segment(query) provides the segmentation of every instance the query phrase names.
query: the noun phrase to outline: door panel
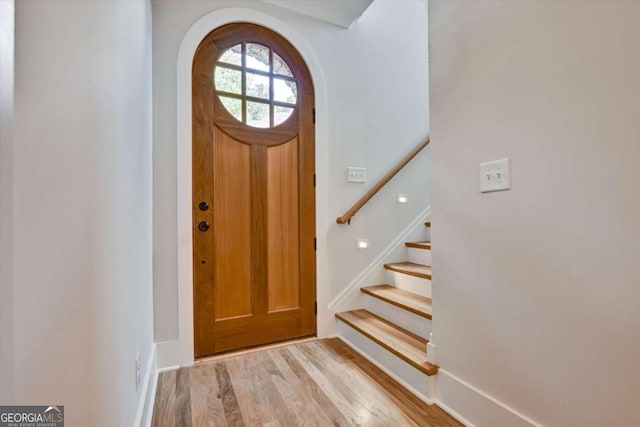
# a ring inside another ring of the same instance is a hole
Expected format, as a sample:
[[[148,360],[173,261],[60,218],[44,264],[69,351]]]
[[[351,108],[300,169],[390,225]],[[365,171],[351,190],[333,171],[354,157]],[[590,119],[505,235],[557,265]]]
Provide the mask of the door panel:
[[[268,311],[272,312],[300,307],[299,292],[299,240],[298,183],[298,140],[296,138],[282,145],[268,148],[267,161],[268,167],[267,190],[268,225],[268,290],[269,298]]]
[[[297,51],[282,37],[265,28],[252,24],[230,24],[213,31],[201,43],[194,58],[192,79],[193,97],[193,122],[194,320],[196,357],[314,334],[316,330],[315,306],[315,215],[313,86],[308,69]],[[254,75],[260,74],[264,87],[255,86],[247,93],[247,69]],[[286,62],[291,72],[282,73],[282,61]],[[261,102],[260,112],[254,107]]]
[[[251,265],[251,236],[250,217],[251,197],[250,174],[250,146],[237,142],[216,128],[215,132],[214,157],[213,202],[214,220],[213,224],[214,284],[233,283],[233,286],[214,286],[215,314],[215,321],[252,314],[252,299],[251,270],[246,268],[238,268],[238,265]]]

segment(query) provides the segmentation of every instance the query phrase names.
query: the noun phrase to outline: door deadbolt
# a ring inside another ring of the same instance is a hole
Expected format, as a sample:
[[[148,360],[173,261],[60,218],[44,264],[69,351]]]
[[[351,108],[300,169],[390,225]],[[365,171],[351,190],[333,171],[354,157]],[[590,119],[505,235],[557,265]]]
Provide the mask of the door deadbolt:
[[[208,203],[203,201],[199,203],[199,209],[202,211],[206,211],[210,208],[209,207]]]
[[[198,229],[203,232],[204,232],[208,231],[210,227],[208,222],[204,221],[203,221],[198,224]]]

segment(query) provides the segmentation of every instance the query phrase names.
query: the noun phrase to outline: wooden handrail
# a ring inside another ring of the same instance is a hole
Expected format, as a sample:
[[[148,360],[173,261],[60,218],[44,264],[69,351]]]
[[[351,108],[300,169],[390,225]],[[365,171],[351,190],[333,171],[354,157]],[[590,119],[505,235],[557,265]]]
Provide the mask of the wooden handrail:
[[[353,216],[379,191],[405,166],[424,148],[429,144],[430,140],[429,136],[428,136],[406,156],[386,175],[349,209],[345,214],[337,218],[336,221],[339,224],[348,224]]]

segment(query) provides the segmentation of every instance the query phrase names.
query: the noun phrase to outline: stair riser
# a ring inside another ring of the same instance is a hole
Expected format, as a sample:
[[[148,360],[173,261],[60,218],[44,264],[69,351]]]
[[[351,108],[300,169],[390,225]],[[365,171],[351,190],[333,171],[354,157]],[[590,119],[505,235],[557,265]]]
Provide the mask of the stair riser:
[[[435,397],[435,376],[428,376],[407,363],[376,343],[349,326],[340,321],[338,323],[338,336],[354,349],[389,375],[422,400],[431,405]]]
[[[363,308],[377,315],[382,318],[391,322],[423,338],[428,339],[431,328],[431,320],[424,318],[397,306],[393,305],[367,294],[363,294]]]
[[[408,247],[408,261],[413,263],[431,266],[431,250],[428,250]]]
[[[387,275],[388,283],[393,284],[399,288],[416,294],[431,298],[431,280],[426,279],[398,272],[387,270]]]

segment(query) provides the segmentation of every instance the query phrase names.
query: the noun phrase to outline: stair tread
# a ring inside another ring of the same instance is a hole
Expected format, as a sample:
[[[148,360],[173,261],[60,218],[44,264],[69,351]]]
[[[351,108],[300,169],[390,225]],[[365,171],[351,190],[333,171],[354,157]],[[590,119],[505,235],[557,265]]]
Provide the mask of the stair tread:
[[[430,228],[431,227],[431,223],[432,222],[428,221],[426,223],[425,221],[425,226]]]
[[[432,303],[431,299],[387,284],[361,288],[362,292],[369,295],[428,319],[432,319]]]
[[[431,267],[426,265],[418,264],[410,262],[400,262],[398,263],[393,263],[385,264],[384,267],[388,270],[390,270],[410,275],[427,279],[431,280]]]
[[[353,328],[414,367],[427,375],[433,375],[437,373],[438,367],[427,361],[426,350],[427,340],[419,337],[363,309],[337,313],[336,317]]]
[[[431,249],[431,242],[427,241],[418,241],[416,242],[405,242],[405,246],[412,248],[422,249],[429,250]]]

